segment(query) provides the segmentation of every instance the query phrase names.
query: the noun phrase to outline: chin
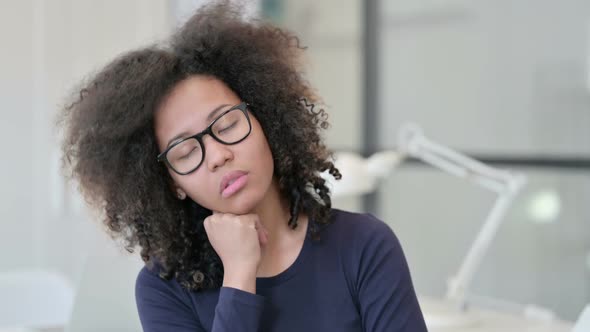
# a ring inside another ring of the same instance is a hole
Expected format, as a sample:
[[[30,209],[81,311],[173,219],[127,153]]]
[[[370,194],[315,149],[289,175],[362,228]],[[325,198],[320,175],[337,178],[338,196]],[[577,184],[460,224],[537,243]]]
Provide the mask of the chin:
[[[239,202],[233,202],[224,206],[223,212],[238,215],[248,214],[252,212],[258,204],[257,203],[249,202],[241,202],[237,201]]]
[[[262,200],[261,195],[257,195],[257,193],[247,192],[241,192],[236,195],[227,199],[227,200],[223,206],[223,212],[228,213],[239,215],[251,213],[258,206]]]
[[[219,211],[226,213],[229,213],[239,215],[252,213],[264,200],[269,193],[269,186],[259,186],[252,186],[241,191],[223,201]]]

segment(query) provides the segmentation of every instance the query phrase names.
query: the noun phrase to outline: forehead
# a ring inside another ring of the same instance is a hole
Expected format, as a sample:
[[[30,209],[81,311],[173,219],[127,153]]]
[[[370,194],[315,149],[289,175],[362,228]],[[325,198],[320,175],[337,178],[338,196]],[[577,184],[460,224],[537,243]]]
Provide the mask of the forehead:
[[[212,77],[202,76],[193,76],[178,83],[164,100],[158,109],[155,114],[155,131],[160,149],[167,144],[168,140],[184,132],[193,134],[204,129],[211,122],[207,118],[211,111],[222,105],[227,104],[232,106],[240,102],[239,97],[221,81]]]

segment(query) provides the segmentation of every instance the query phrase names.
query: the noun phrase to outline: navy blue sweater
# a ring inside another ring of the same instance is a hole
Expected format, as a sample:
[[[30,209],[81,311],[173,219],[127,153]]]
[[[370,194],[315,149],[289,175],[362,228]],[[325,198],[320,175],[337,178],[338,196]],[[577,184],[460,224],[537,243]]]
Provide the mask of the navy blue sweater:
[[[228,287],[212,290],[193,292],[185,290],[173,279],[167,282],[145,267],[139,273],[136,284],[136,301],[141,322],[145,332],[180,332],[213,331],[217,332],[290,331],[304,332],[320,331],[325,332],[396,331],[421,332],[427,330],[415,293],[406,261],[398,239],[387,225],[370,214],[359,214],[333,209],[331,218],[333,222],[321,231],[319,241],[312,240],[308,233],[300,253],[295,262],[286,270],[275,276],[256,280],[256,294]]]

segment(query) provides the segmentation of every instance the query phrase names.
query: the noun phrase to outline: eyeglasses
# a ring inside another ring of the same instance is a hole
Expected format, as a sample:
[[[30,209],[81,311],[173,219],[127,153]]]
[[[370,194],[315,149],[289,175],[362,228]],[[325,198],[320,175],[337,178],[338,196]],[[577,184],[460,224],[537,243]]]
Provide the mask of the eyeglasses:
[[[211,123],[206,129],[201,132],[177,142],[170,146],[164,151],[157,156],[158,162],[163,162],[175,172],[180,175],[186,175],[194,171],[199,168],[205,158],[205,148],[203,142],[203,137],[208,134],[217,141],[223,144],[228,145],[236,144],[244,140],[251,133],[251,124],[247,110],[248,104],[243,102],[225,111]]]

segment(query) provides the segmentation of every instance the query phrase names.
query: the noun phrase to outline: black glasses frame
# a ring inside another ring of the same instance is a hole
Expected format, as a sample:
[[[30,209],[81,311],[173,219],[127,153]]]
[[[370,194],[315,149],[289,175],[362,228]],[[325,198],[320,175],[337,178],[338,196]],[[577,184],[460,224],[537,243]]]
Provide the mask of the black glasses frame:
[[[225,111],[209,124],[206,129],[194,135],[181,140],[173,144],[157,156],[157,162],[163,162],[176,173],[180,175],[186,175],[192,173],[200,167],[205,159],[206,152],[204,143],[203,142],[203,138],[205,135],[209,135],[218,142],[225,145],[234,145],[239,143],[248,137],[252,129],[251,122],[247,111],[250,105],[244,102],[238,104]],[[237,109],[243,112],[248,122],[249,129],[247,134],[241,139],[235,142],[229,143],[225,142],[216,136],[213,131],[212,128],[218,120],[228,113]],[[167,153],[176,146],[190,139],[196,139],[200,145],[202,150],[202,157],[200,163],[192,169],[186,172],[179,172],[172,166],[167,157]]]

